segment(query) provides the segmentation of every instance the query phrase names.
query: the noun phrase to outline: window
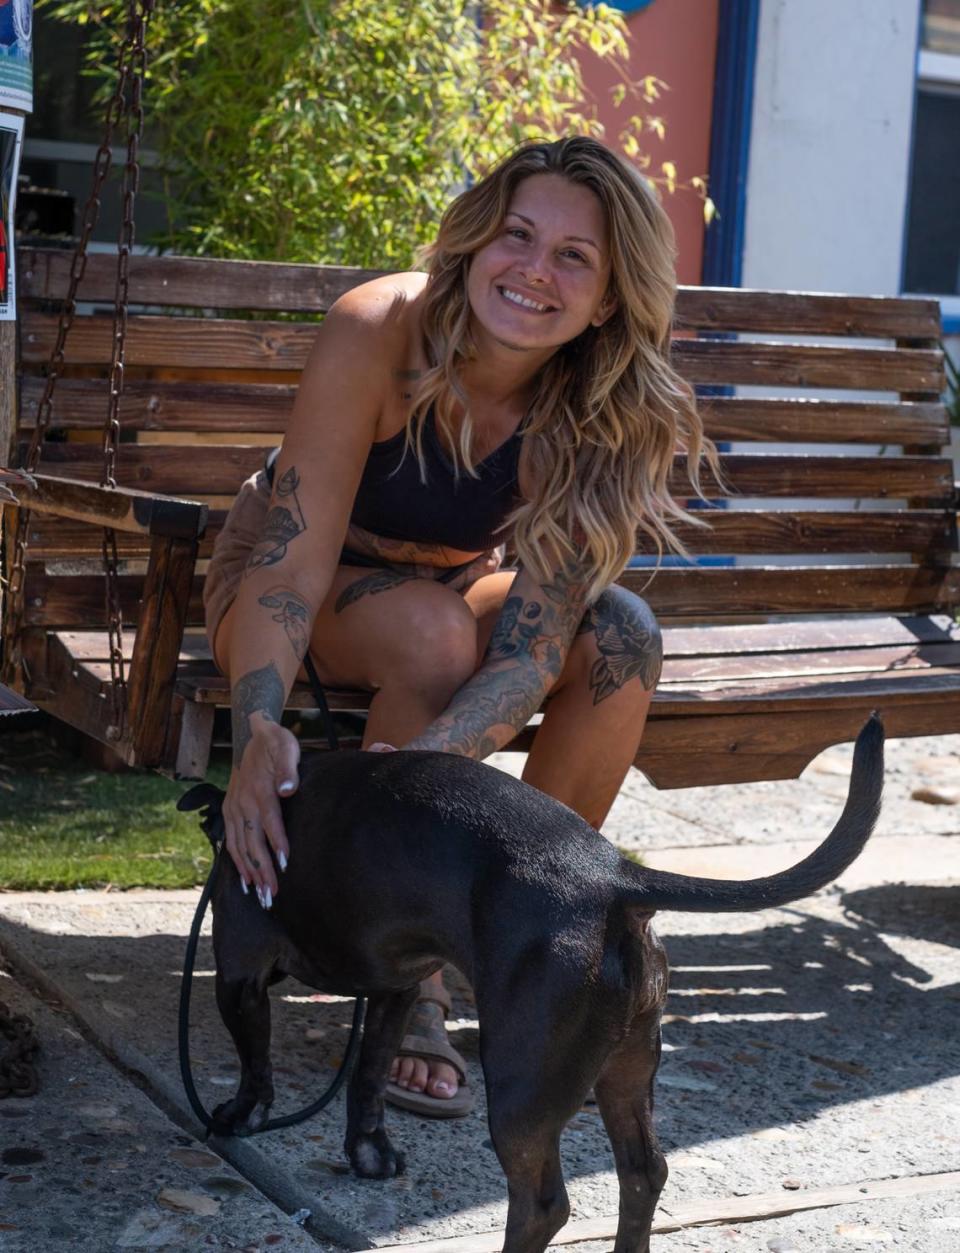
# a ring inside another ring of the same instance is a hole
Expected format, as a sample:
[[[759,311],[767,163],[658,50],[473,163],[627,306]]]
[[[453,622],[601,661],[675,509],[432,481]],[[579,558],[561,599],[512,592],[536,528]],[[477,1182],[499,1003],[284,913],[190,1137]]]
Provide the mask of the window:
[[[960,0],[925,0],[918,76],[904,279],[905,291],[960,298]]]

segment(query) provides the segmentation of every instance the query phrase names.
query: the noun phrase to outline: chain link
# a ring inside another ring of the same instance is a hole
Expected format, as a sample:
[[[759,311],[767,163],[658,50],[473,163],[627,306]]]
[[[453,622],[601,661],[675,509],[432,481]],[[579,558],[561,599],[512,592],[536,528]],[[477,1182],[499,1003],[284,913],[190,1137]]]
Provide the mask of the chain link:
[[[61,309],[56,340],[24,467],[28,473],[35,473],[51,418],[55,387],[65,363],[65,344],[76,313],[76,295],[85,272],[90,239],[99,219],[102,189],[111,168],[113,131],[126,121],[127,152],[122,185],[122,221],[120,229],[108,406],[102,437],[101,486],[115,487],[127,321],[129,256],[134,242],[134,204],[139,185],[139,151],[143,129],[143,87],[146,67],[145,24],[156,0],[131,0],[127,33],[120,51],[117,85],[106,111],[104,136],[95,157],[91,192],[84,209],[82,230],[72,259],[67,294]],[[122,646],[122,614],[119,593],[116,537],[113,529],[105,529],[102,546],[106,609],[110,644],[111,720],[107,735],[116,741],[122,737],[126,710],[126,686]],[[3,641],[3,680],[15,687],[19,677],[29,678],[22,653],[21,632],[24,610],[24,589],[30,510],[20,509],[9,579],[6,585],[6,608]]]

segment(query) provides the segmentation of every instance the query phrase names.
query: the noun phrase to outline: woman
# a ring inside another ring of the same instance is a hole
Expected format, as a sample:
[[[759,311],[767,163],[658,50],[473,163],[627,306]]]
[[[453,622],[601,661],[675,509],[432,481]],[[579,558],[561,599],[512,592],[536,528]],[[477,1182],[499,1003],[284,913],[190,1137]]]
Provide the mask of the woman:
[[[676,549],[669,523],[686,516],[668,494],[667,479],[676,449],[686,449],[692,480],[705,443],[689,389],[667,359],[675,286],[672,227],[653,193],[635,171],[593,139],[526,144],[450,205],[427,257],[430,271],[379,278],[352,290],[333,306],[308,356],[271,492],[262,473],[245,484],[217,543],[206,583],[207,622],[215,659],[232,684],[234,765],[224,810],[227,845],[245,886],[253,884],[267,908],[275,895],[288,852],[277,798],[296,789],[299,746],[280,718],[308,647],[323,684],[374,691],[363,747],[435,749],[483,758],[507,744],[549,697],[522,778],[572,807],[599,829],[634,757],[662,662],[656,619],[640,598],[613,584],[634,551],[637,528]],[[387,1096],[435,1117],[466,1113],[471,1103],[462,1061],[447,1044],[442,1013],[449,1005],[438,975],[424,985]],[[499,570],[506,538],[518,554],[517,570]]]

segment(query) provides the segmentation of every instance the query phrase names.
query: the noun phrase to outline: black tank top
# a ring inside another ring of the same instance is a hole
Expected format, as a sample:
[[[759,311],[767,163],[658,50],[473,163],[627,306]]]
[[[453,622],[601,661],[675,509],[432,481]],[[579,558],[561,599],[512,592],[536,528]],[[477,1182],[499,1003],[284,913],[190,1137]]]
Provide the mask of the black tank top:
[[[452,461],[439,440],[432,405],[425,418],[423,447],[428,483],[421,483],[419,464],[412,450],[400,462],[404,448],[405,428],[388,440],[373,443],[354,502],[351,521],[381,537],[423,543],[435,543],[469,552],[480,552],[504,542],[505,534],[493,534],[518,502],[518,464],[523,423],[513,435],[476,466],[478,480],[461,473],[455,481]]]

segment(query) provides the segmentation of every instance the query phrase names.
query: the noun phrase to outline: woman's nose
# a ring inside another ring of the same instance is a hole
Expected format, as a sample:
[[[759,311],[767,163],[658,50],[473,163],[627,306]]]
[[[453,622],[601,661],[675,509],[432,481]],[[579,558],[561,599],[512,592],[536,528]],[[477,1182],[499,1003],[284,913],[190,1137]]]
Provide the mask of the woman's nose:
[[[541,251],[526,257],[521,268],[521,273],[525,280],[535,285],[544,285],[549,282],[550,274],[549,260],[546,251]]]

